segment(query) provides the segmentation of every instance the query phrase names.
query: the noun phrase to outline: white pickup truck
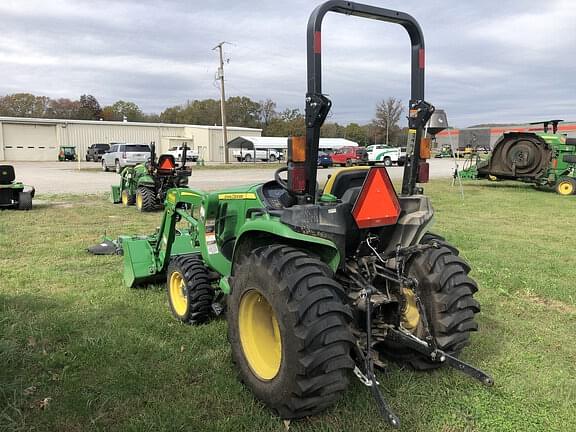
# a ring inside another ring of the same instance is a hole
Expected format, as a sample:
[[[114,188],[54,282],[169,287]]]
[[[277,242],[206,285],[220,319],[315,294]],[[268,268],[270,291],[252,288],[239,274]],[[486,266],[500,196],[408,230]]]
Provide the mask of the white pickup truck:
[[[273,162],[277,160],[281,160],[283,157],[283,153],[277,150],[271,149],[257,149],[256,152],[256,160],[265,161],[269,161]],[[235,158],[239,162],[249,162],[254,161],[255,155],[254,150],[244,149],[232,149],[232,157]]]
[[[165,153],[173,155],[176,161],[181,161],[182,157],[183,150],[183,146],[173,146]],[[188,148],[186,154],[186,160],[188,161],[195,162],[198,160],[199,156],[198,152],[190,148]]]
[[[367,147],[368,159],[369,164],[373,165],[377,163],[382,163],[386,166],[390,166],[394,163],[398,164],[398,166],[402,166],[404,163],[406,155],[406,148],[400,147],[393,147],[380,144],[375,145],[371,145]]]

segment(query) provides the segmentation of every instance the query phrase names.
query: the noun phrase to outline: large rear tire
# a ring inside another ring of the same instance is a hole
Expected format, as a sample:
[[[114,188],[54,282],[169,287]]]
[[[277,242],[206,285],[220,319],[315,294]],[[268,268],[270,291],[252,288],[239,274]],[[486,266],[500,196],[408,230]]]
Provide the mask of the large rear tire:
[[[244,384],[276,414],[285,419],[299,418],[316,414],[334,404],[348,386],[348,370],[355,368],[350,353],[354,341],[347,324],[351,316],[349,307],[344,304],[342,287],[331,278],[331,271],[324,263],[302,251],[288,246],[276,245],[257,248],[237,266],[232,281],[232,291],[228,303],[228,334],[234,361]]]
[[[149,212],[153,211],[157,209],[157,202],[156,197],[154,191],[146,187],[138,187],[136,194],[136,202],[135,200],[137,210],[141,212]]]
[[[424,307],[429,324],[430,332],[440,349],[451,355],[459,355],[463,348],[469,344],[470,333],[479,329],[473,318],[481,309],[473,295],[477,290],[477,283],[467,276],[471,268],[458,254],[458,250],[449,244],[441,237],[431,234],[426,234],[420,243],[435,244],[436,247],[428,249],[413,257],[407,264],[408,274],[419,281],[419,295]],[[408,365],[417,370],[426,370],[441,367],[441,363],[435,362],[412,350],[398,346],[390,341],[380,346],[383,355],[399,363]],[[404,289],[405,301],[402,326],[420,338],[425,338],[423,323],[410,290]]]
[[[32,208],[32,193],[30,192],[19,192],[18,195],[18,201],[17,206],[18,210],[31,210]]]
[[[168,267],[167,276],[167,290],[170,309],[174,317],[183,323],[193,325],[205,323],[209,320],[211,313],[211,307],[214,297],[214,290],[210,287],[208,271],[200,256],[196,255],[182,255],[172,258]]]

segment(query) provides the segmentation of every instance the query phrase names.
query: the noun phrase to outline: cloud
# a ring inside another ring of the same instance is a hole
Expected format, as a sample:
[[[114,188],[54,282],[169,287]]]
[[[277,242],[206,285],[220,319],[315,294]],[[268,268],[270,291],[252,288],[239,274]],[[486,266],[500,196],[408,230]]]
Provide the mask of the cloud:
[[[51,0],[5,0],[0,3],[0,17],[3,27],[0,37],[0,94],[24,91],[56,97],[76,98],[83,93],[93,93],[103,105],[119,99],[136,101],[146,112],[159,112],[167,107],[197,98],[219,98],[219,91],[214,81],[218,54],[211,49],[222,40],[233,43],[225,46],[227,96],[245,95],[257,100],[274,99],[280,109],[291,107],[303,108],[306,85],[306,26],[309,13],[319,1],[213,0],[209,2],[178,0]],[[468,2],[400,0],[370,0],[372,4],[406,11],[418,19],[424,31],[427,50],[427,100],[447,110],[451,124],[462,126],[475,123],[533,120],[550,117],[576,119],[573,77],[576,59],[570,55],[576,42],[576,33],[572,29],[576,16],[576,4],[568,0],[537,1],[531,0]],[[378,101],[391,95],[408,101],[410,64],[409,39],[401,27],[330,13],[323,24],[323,89],[334,101],[331,120],[342,123],[370,121]]]

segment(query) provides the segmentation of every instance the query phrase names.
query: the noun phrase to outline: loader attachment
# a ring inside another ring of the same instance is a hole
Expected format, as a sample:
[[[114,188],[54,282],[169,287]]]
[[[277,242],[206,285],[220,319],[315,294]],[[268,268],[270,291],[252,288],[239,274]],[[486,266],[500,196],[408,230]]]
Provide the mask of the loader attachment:
[[[148,283],[152,283],[161,279],[163,275],[158,273],[156,263],[153,246],[148,238],[125,238],[121,241],[124,257],[124,282],[126,286],[132,288],[136,286]]]

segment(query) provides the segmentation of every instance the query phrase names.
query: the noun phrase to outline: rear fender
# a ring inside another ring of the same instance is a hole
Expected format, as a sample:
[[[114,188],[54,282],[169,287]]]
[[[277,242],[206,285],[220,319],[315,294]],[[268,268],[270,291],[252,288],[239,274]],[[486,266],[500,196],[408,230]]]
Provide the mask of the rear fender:
[[[289,227],[283,224],[277,219],[266,215],[256,219],[247,221],[239,232],[234,249],[233,258],[232,274],[234,274],[234,268],[239,259],[258,247],[277,244],[284,244],[293,246],[308,251],[317,256],[331,268],[335,273],[337,269],[341,258],[337,247],[332,241],[325,239],[295,232]]]

